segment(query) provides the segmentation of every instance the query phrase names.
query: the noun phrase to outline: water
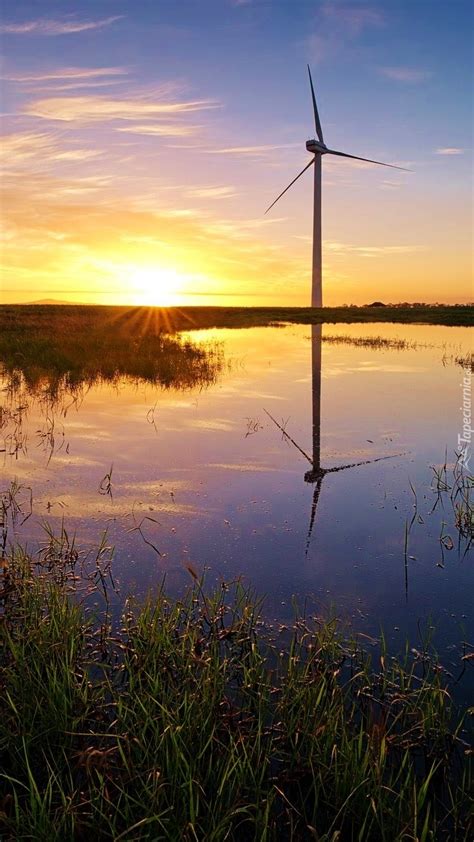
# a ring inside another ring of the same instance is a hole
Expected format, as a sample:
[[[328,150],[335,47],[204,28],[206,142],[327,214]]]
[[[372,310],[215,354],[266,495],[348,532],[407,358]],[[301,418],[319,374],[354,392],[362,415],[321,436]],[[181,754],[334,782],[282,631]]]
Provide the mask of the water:
[[[326,325],[322,328],[306,326],[200,331],[187,335],[199,347],[215,349],[216,376],[163,389],[140,378],[116,377],[110,382],[92,379],[48,397],[45,378],[23,382],[18,367],[15,382],[4,372],[2,398],[4,412],[1,490],[14,481],[22,485],[17,497],[26,515],[30,488],[33,502],[31,518],[17,517],[15,538],[35,549],[44,539],[45,520],[58,532],[63,518],[70,534],[76,530],[80,546],[95,546],[107,529],[107,541],[115,546],[113,569],[121,600],[129,593],[143,595],[166,578],[167,588],[177,594],[190,580],[188,565],[212,581],[241,576],[265,597],[266,615],[283,623],[292,616],[292,596],[302,604],[308,596],[319,613],[336,612],[358,632],[377,637],[382,627],[392,652],[402,651],[407,638],[415,649],[430,629],[446,668],[457,677],[463,666],[464,643],[473,637],[472,562],[455,524],[455,513],[447,493],[436,506],[432,467],[443,464],[447,452],[449,480],[462,424],[462,366],[454,360],[469,350],[467,328],[381,324],[377,325]],[[366,337],[405,341],[405,349],[352,344]],[[339,471],[324,471],[361,461],[369,463]],[[21,407],[22,424],[9,415]]]

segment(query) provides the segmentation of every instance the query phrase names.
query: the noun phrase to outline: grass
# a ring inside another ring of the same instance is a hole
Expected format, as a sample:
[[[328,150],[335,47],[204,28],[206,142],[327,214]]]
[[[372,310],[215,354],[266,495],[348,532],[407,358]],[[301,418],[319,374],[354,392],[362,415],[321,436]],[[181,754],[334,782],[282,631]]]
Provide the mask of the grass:
[[[445,507],[445,503],[449,504],[454,516],[454,526],[458,534],[458,548],[464,547],[463,557],[470,550],[474,541],[474,508],[472,500],[472,491],[474,487],[474,476],[466,470],[463,460],[463,454],[455,452],[455,462],[448,466],[446,453],[444,463],[437,466],[431,466],[432,476],[431,487],[436,496],[432,511],[434,511],[438,506]],[[441,539],[442,548],[452,549],[452,540],[449,536],[444,536],[442,531]],[[449,544],[445,541],[449,537]]]
[[[27,839],[49,842],[95,838],[102,840],[269,841],[292,840],[401,842],[405,840],[465,840],[470,836],[468,792],[472,777],[462,720],[457,719],[436,663],[426,650],[415,660],[389,658],[383,647],[377,664],[341,635],[337,622],[296,614],[293,628],[274,642],[260,619],[261,602],[238,582],[207,592],[191,568],[194,584],[181,600],[168,599],[163,589],[141,606],[129,601],[116,628],[109,623],[106,581],[111,560],[104,542],[88,565],[72,539],[50,537],[39,557],[31,557],[22,549],[12,549],[3,561],[0,632],[0,831],[5,842]],[[100,593],[106,608],[92,610],[90,600]]]
[[[108,308],[93,307],[11,308],[0,307],[0,361],[9,388],[15,392],[23,381],[28,391],[41,391],[47,397],[57,397],[63,393],[71,395],[100,381],[115,382],[122,376],[159,385],[165,388],[171,387],[184,389],[208,385],[214,382],[223,365],[222,349],[217,343],[197,344],[178,336],[170,336],[157,325],[137,321],[132,313],[114,312],[113,319]]]
[[[56,330],[82,333],[87,342],[87,331],[94,330],[121,332],[133,337],[153,332],[171,333],[183,330],[213,328],[234,328],[272,325],[276,323],[288,322],[302,324],[325,323],[356,323],[365,322],[420,323],[463,326],[472,324],[474,307],[467,305],[437,305],[433,306],[420,304],[377,307],[357,306],[318,309],[299,307],[201,307],[161,308],[79,305],[0,305],[0,357],[11,335],[45,334]]]
[[[63,421],[71,407],[78,408],[90,388],[101,383],[116,385],[125,377],[132,383],[149,383],[164,389],[172,388],[180,390],[206,387],[216,382],[224,366],[223,346],[216,342],[196,343],[179,335],[168,335],[154,325],[137,325],[133,319],[100,320],[101,308],[91,308],[94,312],[88,317],[86,307],[83,319],[81,308],[75,308],[72,315],[58,307],[45,318],[40,307],[38,319],[16,318],[28,310],[18,307],[14,318],[3,321],[0,315],[0,376],[4,398],[0,410],[0,452],[15,458],[27,451],[26,419],[34,402],[40,407],[41,428],[36,431],[39,445],[51,459],[53,454],[63,449],[68,451]],[[112,488],[105,477],[102,493]]]

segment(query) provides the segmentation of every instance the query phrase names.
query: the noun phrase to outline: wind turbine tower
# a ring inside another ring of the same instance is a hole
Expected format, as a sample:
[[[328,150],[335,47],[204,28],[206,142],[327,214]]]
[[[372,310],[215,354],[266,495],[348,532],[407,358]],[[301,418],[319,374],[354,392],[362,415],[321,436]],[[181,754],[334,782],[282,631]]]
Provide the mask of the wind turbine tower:
[[[310,167],[314,165],[314,197],[313,222],[312,286],[311,307],[319,308],[323,307],[322,284],[322,156],[328,154],[346,158],[358,160],[407,171],[405,168],[382,162],[364,158],[328,148],[324,141],[309,64],[308,69],[317,139],[311,139],[306,142],[306,148],[313,156],[311,160],[270,205],[265,212],[266,214],[289,189]]]

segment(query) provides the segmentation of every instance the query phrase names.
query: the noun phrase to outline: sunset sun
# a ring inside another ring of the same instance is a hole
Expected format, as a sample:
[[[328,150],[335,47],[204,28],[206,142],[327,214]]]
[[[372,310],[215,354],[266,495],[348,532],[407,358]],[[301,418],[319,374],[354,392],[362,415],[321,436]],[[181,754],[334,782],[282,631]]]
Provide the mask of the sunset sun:
[[[150,266],[148,267],[131,267],[126,273],[126,279],[136,304],[158,306],[173,306],[179,303],[182,290],[186,279],[174,269],[168,267]]]

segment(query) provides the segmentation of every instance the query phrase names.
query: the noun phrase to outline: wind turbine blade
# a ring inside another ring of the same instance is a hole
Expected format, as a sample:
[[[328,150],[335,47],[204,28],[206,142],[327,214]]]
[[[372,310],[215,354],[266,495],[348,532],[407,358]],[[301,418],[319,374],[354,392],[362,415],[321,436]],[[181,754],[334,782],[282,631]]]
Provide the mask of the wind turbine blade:
[[[397,169],[405,171],[412,172],[412,170],[402,167],[394,165],[389,164],[382,162],[364,158],[346,153],[330,149],[328,149],[326,154],[330,154],[342,157],[358,160]]]
[[[399,453],[397,454],[389,455],[376,458],[355,463],[348,464],[331,468],[324,469],[325,473],[330,473],[337,472],[357,467],[375,463],[376,462],[382,461],[395,458],[401,456],[405,455],[405,453]]]
[[[264,214],[266,214],[290,188],[304,173],[315,161],[315,156],[311,160],[303,169],[278,196],[267,209]]]
[[[313,105],[314,114],[316,131],[320,142],[324,145],[323,134],[322,129],[319,117],[316,100],[312,79],[310,68],[308,63],[308,71],[310,83]]]
[[[278,423],[274,417],[264,408],[263,409],[266,414],[281,431],[286,440],[290,441],[303,456],[308,460],[311,465],[313,465],[313,462],[311,458],[292,438],[286,431],[284,427]]]

